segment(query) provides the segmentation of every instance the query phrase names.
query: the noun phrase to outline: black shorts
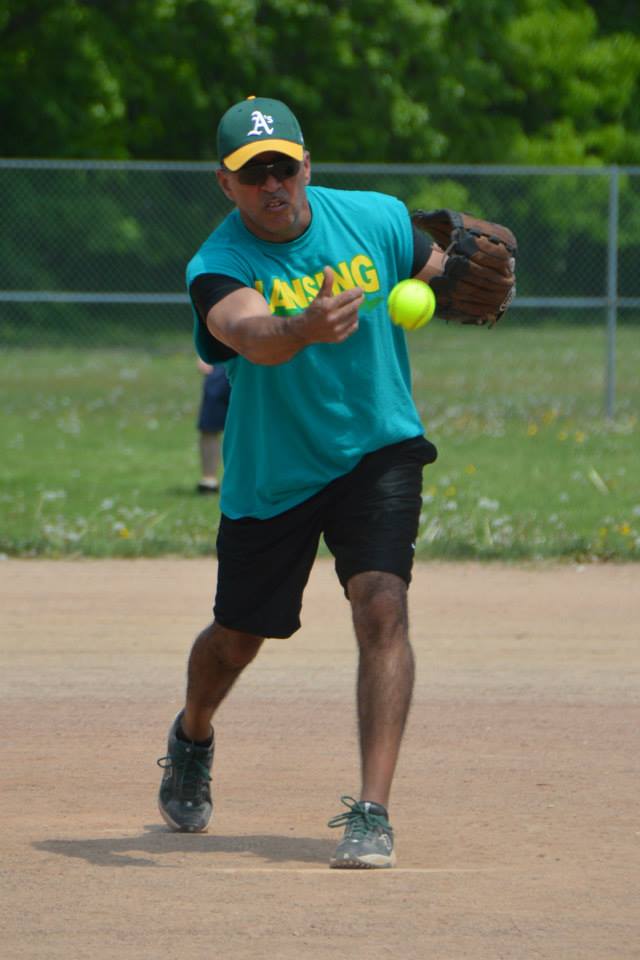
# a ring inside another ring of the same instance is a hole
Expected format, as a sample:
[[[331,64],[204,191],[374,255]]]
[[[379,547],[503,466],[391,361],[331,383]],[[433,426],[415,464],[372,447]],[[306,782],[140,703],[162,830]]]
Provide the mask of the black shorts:
[[[358,572],[379,571],[396,574],[409,585],[422,501],[422,467],[436,459],[437,449],[422,436],[380,449],[365,456],[351,472],[333,481],[310,499],[272,518],[261,520],[253,518],[230,519],[222,515],[217,539],[218,579],[214,610],[216,621],[229,628],[262,637],[288,638],[299,628],[303,594],[317,551],[321,534],[335,559],[335,569],[346,595],[348,580]]]

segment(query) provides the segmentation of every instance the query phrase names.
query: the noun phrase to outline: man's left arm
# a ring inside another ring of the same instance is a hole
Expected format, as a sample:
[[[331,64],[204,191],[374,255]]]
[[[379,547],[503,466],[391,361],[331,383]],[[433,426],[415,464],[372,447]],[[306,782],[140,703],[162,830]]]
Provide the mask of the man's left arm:
[[[447,260],[447,255],[438,245],[434,243],[427,261],[418,273],[414,274],[414,278],[429,284],[431,279],[442,274]]]

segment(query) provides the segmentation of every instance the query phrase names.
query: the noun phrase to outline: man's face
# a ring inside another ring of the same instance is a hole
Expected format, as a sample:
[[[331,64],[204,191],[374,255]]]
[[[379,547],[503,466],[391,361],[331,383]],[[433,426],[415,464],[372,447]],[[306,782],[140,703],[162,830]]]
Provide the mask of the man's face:
[[[237,206],[244,223],[250,231],[260,238],[272,242],[287,242],[302,234],[310,223],[311,215],[305,189],[310,180],[310,155],[306,152],[296,174],[281,180],[275,174],[283,175],[283,170],[276,168],[259,171],[261,183],[253,184],[242,183],[242,171],[232,172],[223,168],[217,171],[218,182],[225,195]],[[281,161],[293,163],[290,159],[282,154],[270,151],[257,155],[242,170]]]

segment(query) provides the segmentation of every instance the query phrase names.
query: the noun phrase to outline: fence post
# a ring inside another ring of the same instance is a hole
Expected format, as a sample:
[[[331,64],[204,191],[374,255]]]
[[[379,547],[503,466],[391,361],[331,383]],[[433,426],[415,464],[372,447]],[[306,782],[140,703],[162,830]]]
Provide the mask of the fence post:
[[[619,177],[617,165],[610,168],[609,191],[607,286],[607,352],[606,375],[606,416],[611,420],[614,415],[616,386],[616,342],[618,291],[618,229],[619,207]]]

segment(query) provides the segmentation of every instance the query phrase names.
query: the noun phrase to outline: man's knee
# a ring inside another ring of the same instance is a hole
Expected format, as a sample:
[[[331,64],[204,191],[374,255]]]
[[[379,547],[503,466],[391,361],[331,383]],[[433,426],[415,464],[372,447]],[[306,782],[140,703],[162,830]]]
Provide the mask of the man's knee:
[[[214,621],[206,631],[212,652],[218,661],[228,670],[237,671],[241,670],[249,664],[256,656],[263,642],[264,638],[230,629]]]
[[[348,593],[352,608],[354,623],[359,642],[381,641],[391,643],[406,640],[408,629],[407,598],[407,585],[400,577],[389,573],[372,571],[355,575],[348,581]]]

